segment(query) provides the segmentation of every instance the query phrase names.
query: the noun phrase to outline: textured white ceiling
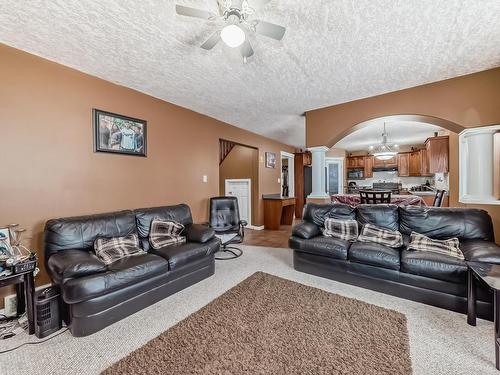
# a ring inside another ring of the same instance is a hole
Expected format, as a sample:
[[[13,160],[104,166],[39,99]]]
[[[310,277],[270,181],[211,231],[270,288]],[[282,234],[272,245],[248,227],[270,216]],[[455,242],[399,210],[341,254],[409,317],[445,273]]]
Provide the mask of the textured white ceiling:
[[[260,134],[300,147],[305,141],[305,111],[500,66],[500,0],[273,0],[256,13],[255,17],[287,26],[285,38],[280,42],[260,36],[250,38],[256,54],[244,65],[238,53],[221,43],[209,52],[198,47],[215,29],[207,21],[175,15],[174,0],[37,0],[0,0],[0,42],[7,44],[194,110]],[[207,0],[177,0],[179,4],[208,8]]]
[[[427,138],[433,136],[434,132],[438,132],[443,129],[438,126],[426,123],[411,121],[390,121],[386,123],[386,130],[388,134],[388,142],[400,145],[414,145],[423,144]],[[366,125],[366,127],[355,131],[344,138],[334,145],[334,148],[341,148],[350,151],[355,151],[368,150],[369,146],[374,146],[380,143],[382,139],[383,127],[384,122],[379,120],[374,120]]]

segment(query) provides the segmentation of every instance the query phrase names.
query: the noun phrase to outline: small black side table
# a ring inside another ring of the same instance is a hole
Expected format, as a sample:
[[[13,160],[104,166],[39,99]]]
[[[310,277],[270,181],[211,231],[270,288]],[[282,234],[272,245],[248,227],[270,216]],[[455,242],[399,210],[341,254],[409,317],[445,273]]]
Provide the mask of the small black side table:
[[[27,312],[28,326],[28,332],[30,335],[35,333],[34,316],[34,270],[28,271],[7,276],[0,277],[0,287],[11,285],[16,285],[17,311],[18,317],[26,311]]]
[[[468,282],[467,305],[467,323],[474,326],[476,325],[476,278],[481,280],[494,292],[494,316],[495,338],[495,348],[496,366],[497,370],[500,370],[499,356],[500,342],[500,265],[494,264],[475,262],[467,262],[468,270]]]

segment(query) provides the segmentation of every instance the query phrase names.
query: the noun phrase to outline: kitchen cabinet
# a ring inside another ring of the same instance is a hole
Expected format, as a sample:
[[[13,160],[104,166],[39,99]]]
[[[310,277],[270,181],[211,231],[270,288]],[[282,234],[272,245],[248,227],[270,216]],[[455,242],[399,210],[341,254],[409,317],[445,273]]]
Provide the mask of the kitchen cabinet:
[[[346,160],[347,168],[364,168],[365,164],[365,156],[349,156],[351,157],[347,157],[347,162]]]
[[[409,176],[420,176],[421,174],[422,158],[421,160],[422,155],[421,155],[420,151],[411,151],[409,155]]]
[[[410,169],[409,171],[410,163],[410,154],[409,152],[405,152],[403,153],[398,153],[398,176],[402,177],[406,177],[410,176]]]
[[[364,177],[367,178],[372,178],[373,176],[373,169],[374,157],[372,156],[365,156],[364,159]]]
[[[430,176],[434,175],[429,171],[429,161],[427,151],[427,149],[422,149],[420,150],[421,158],[421,176]]]
[[[426,155],[428,160],[429,166],[428,173],[448,173],[449,169],[449,136],[439,136],[437,137],[428,138],[425,143],[426,147]]]

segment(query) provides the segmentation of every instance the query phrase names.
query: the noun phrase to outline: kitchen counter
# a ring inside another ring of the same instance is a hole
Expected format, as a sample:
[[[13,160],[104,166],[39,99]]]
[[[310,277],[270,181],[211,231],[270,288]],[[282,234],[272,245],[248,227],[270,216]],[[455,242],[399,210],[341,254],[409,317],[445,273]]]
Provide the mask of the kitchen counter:
[[[408,191],[408,193],[413,195],[420,196],[435,196],[436,192],[434,191]],[[445,196],[449,195],[448,194],[446,191]]]
[[[295,199],[295,197],[284,197],[279,194],[263,194],[262,197],[263,200],[280,200]]]

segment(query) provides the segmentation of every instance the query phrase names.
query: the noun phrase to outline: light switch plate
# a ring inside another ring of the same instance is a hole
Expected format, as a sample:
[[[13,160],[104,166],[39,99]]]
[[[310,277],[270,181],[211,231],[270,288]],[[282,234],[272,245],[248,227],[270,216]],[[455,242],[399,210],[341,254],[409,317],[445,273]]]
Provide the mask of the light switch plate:
[[[208,181],[208,176],[207,175],[203,175],[203,179],[202,179],[204,183],[207,183]]]

